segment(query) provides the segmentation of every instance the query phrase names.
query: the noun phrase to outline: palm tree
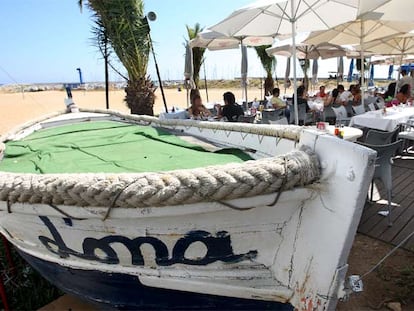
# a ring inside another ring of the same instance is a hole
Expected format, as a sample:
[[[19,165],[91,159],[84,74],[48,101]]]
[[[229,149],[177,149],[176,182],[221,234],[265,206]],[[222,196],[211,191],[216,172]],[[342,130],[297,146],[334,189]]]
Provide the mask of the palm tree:
[[[97,26],[93,30],[98,47],[103,42],[107,40],[109,44],[127,71],[126,104],[131,109],[131,113],[153,115],[153,108],[155,97],[155,88],[147,73],[148,60],[152,42],[149,33],[150,31],[147,19],[144,16],[144,6],[142,0],[87,0],[87,5],[94,13],[93,17]],[[81,9],[84,2],[86,1],[77,0]]]
[[[265,45],[261,46],[258,46],[254,47],[259,58],[265,71],[266,71],[266,76],[264,86],[264,91],[265,89],[264,95],[272,94],[272,93],[274,86],[274,81],[272,75],[273,72],[276,66],[276,59],[273,57],[269,56],[265,50],[271,46],[272,45]]]
[[[195,85],[198,90],[199,87],[199,79],[201,67],[204,61],[204,58],[205,48],[195,47],[192,48],[193,56],[193,78]],[[195,38],[198,34],[199,33],[203,31],[203,28],[201,28],[199,23],[196,23],[193,29],[190,26],[186,25],[186,27],[188,35],[188,40],[186,40],[186,44],[191,40]]]

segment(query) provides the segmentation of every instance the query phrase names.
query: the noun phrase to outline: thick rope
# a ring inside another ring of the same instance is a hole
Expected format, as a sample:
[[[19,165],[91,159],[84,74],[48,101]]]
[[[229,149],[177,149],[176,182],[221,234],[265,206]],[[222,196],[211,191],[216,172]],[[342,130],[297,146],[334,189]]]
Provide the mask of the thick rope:
[[[278,192],[311,183],[319,177],[319,165],[316,155],[309,150],[304,151],[294,151],[283,156],[247,162],[240,164],[232,164],[158,173],[92,174],[20,174],[0,172],[0,200],[6,201],[10,204],[17,202],[38,203],[57,205],[98,206],[107,207],[109,212],[112,207],[131,207],[162,206],[193,203],[205,201],[218,201]],[[273,125],[268,126],[240,123],[204,122],[189,120],[160,120],[156,117],[137,115],[129,115],[109,110],[100,110],[82,109],[83,112],[103,113],[108,114],[116,120],[148,124],[153,123],[159,126],[175,127],[179,126],[205,128],[216,130],[233,131],[268,136],[273,136],[298,141],[303,128],[296,126]],[[51,117],[49,115],[31,122],[0,138],[2,142],[12,139],[13,135]],[[0,155],[5,145],[0,143]]]
[[[0,161],[2,159],[5,148],[5,144],[1,142],[0,143]]]
[[[224,122],[215,122],[201,121],[186,119],[169,119],[161,120],[155,117],[143,115],[137,115],[125,114],[114,110],[92,109],[79,108],[81,112],[100,113],[110,115],[115,120],[125,120],[125,121],[148,125],[152,123],[161,126],[171,127],[173,128],[178,126],[191,127],[195,127],[204,129],[231,131],[235,131],[248,134],[253,134],[283,138],[284,138],[298,142],[304,127],[292,125],[267,125],[246,123]],[[65,113],[65,111],[60,111],[40,117],[13,129],[5,134],[0,136],[0,143],[5,142],[9,140],[13,140],[16,135],[28,128],[42,122]]]
[[[152,206],[162,206],[195,203],[205,201],[219,201],[279,192],[282,186],[284,191],[292,188],[309,184],[319,178],[320,172],[319,165],[316,155],[308,149],[304,151],[297,150],[281,156],[246,162],[239,164],[231,164],[157,173],[93,174],[34,174],[0,173],[0,200],[12,203],[18,202],[63,205],[115,207],[125,207],[132,208]]]
[[[178,126],[202,128],[216,130],[235,131],[245,133],[267,136],[272,136],[289,139],[290,140],[298,141],[303,130],[304,127],[292,125],[270,125],[256,124],[237,122],[217,122],[201,121],[186,119],[168,119],[160,120],[159,118],[143,115],[136,115],[124,114],[113,110],[91,109],[80,109],[81,112],[104,113],[129,121],[134,121],[139,123],[154,124],[161,126],[174,127]]]

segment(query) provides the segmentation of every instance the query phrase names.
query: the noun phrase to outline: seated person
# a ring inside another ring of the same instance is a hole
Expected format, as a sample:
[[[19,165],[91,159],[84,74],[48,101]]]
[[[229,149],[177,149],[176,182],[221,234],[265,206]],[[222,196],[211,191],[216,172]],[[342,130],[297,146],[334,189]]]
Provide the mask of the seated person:
[[[197,119],[202,119],[211,116],[211,112],[202,104],[202,101],[200,95],[194,95],[192,99],[192,104],[188,111],[190,118]]]
[[[250,107],[257,109],[258,109],[260,105],[260,101],[256,100],[258,99],[256,97],[252,103],[252,106]]]
[[[360,87],[356,85],[351,89],[351,93],[353,98],[352,103],[353,106],[357,106],[361,104],[361,96],[362,96]]]
[[[297,94],[298,98],[297,103],[298,103],[298,107],[302,105],[306,105],[306,112],[310,112],[310,108],[307,103],[307,100],[305,92],[305,87],[302,85],[297,88]],[[292,103],[294,103],[294,95],[292,98]]]
[[[307,98],[305,90],[305,86],[302,85],[297,88],[297,100],[299,116],[300,119],[300,111],[304,108],[306,113],[311,112],[311,108],[309,107]],[[303,120],[299,119],[299,125],[303,125],[305,120]],[[293,94],[292,101],[293,105],[295,103],[295,99]]]
[[[385,101],[390,101],[394,98],[396,86],[396,82],[393,82],[389,84],[386,92],[385,92],[383,97]]]
[[[339,98],[339,92],[337,88],[334,88],[331,93],[326,96],[324,100],[324,106],[326,107],[330,106],[334,107],[338,107],[340,105]]]
[[[244,115],[244,112],[242,107],[236,103],[234,94],[231,92],[227,92],[223,94],[224,105],[225,106],[219,110],[221,111],[218,111],[218,116],[219,118],[226,117],[229,122],[237,122],[239,117]]]
[[[322,98],[326,98],[328,95],[329,94],[325,93],[325,86],[322,85],[321,87],[320,85],[319,92],[316,93],[316,97]]]
[[[286,108],[286,104],[283,100],[279,98],[280,93],[280,89],[278,88],[274,88],[272,92],[273,93],[273,97],[272,97],[271,101],[273,108],[277,109],[281,109]]]
[[[354,85],[351,85],[349,90],[345,91],[344,86],[341,84],[340,83],[337,87],[337,88],[339,92],[339,102],[340,100],[341,104],[346,105],[348,102],[349,101],[353,99],[353,97],[351,91],[353,89]]]
[[[400,103],[404,103],[405,104],[410,97],[411,93],[410,89],[410,85],[408,84],[404,84],[400,89],[398,93],[397,91],[396,98]]]
[[[394,100],[393,100],[386,105],[388,107],[395,105],[399,105],[400,103],[405,104],[410,97],[411,94],[410,89],[410,85],[406,84],[401,87],[401,88],[397,93]]]

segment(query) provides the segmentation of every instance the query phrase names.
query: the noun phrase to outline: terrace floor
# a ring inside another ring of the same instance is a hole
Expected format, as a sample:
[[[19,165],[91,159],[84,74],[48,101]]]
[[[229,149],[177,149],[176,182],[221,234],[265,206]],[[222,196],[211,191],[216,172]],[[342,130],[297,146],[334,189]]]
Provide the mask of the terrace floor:
[[[375,183],[375,188],[373,202],[367,202],[364,209],[358,229],[358,232],[366,235],[394,245],[398,245],[409,235],[414,231],[414,152],[412,152],[396,158],[392,167],[393,187],[392,207],[391,214],[392,226],[389,226],[387,217],[379,215],[377,211],[386,210],[387,206],[386,193],[384,188],[379,181]],[[414,251],[414,235],[401,246],[408,250]]]

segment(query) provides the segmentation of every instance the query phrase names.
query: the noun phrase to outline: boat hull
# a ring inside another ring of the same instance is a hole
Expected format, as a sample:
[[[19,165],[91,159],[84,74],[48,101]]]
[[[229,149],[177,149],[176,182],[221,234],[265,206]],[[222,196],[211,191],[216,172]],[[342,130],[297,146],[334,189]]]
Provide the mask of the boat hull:
[[[94,301],[120,307],[193,309],[197,307],[207,308],[233,309],[237,306],[249,308],[250,300],[264,308],[282,303],[300,310],[334,310],[338,299],[345,296],[344,285],[348,266],[346,262],[352,245],[374,169],[375,155],[373,151],[314,130],[253,126],[172,121],[161,124],[154,117],[142,119],[178,132],[245,149],[266,160],[247,162],[244,167],[211,167],[192,172],[186,184],[180,184],[181,179],[189,176],[190,171],[159,174],[114,176],[110,175],[54,176],[30,176],[22,182],[17,175],[3,174],[4,186],[0,188],[0,230],[17,248],[27,260],[47,278],[64,290]],[[118,183],[122,185],[104,193],[97,185]],[[55,119],[52,123],[71,122],[71,117]],[[183,189],[192,196],[175,197]],[[288,156],[291,150],[304,156]],[[205,190],[204,183],[211,185],[206,197]],[[316,161],[305,160],[304,153]],[[20,134],[21,138],[36,127]],[[40,185],[33,196],[34,185]],[[275,166],[272,161],[284,164]],[[48,194],[53,191],[53,200]]]
[[[62,266],[58,264],[37,258],[20,250],[20,255],[33,267],[49,281],[64,291],[100,305],[103,304],[112,306],[121,309],[170,310],[221,310],[225,309],[238,310],[275,310],[284,311],[293,310],[292,305],[274,302],[210,295],[149,287],[142,284],[137,276],[133,276],[128,274],[114,273],[109,273],[96,270],[82,270]]]

